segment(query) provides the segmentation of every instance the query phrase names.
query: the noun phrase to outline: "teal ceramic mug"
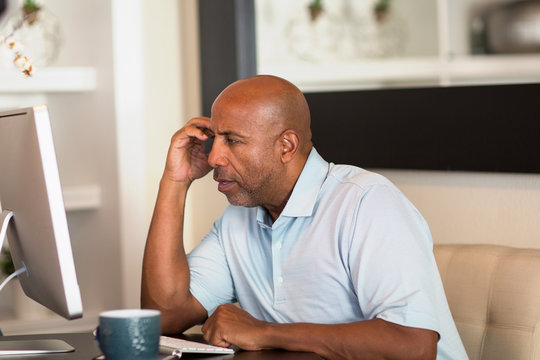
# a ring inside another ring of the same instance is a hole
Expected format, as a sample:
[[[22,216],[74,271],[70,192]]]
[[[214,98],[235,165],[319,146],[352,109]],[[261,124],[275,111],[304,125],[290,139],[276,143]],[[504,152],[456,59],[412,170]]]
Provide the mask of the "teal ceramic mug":
[[[160,333],[161,329],[161,314],[158,310],[138,309],[125,309],[102,312],[99,317],[99,325],[96,331],[96,339],[101,350],[107,360],[153,360],[158,358]]]

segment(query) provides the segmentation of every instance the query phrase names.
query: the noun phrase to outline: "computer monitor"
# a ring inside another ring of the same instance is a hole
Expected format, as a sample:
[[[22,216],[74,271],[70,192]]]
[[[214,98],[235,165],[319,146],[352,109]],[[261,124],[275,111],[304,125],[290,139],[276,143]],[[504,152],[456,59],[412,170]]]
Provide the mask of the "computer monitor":
[[[0,112],[0,205],[4,228],[7,228],[7,239],[14,263],[16,269],[27,269],[17,277],[26,295],[56,313],[69,320],[81,317],[83,312],[80,291],[76,275],[61,186],[48,111],[45,105],[29,108]],[[0,238],[0,246],[4,240]]]

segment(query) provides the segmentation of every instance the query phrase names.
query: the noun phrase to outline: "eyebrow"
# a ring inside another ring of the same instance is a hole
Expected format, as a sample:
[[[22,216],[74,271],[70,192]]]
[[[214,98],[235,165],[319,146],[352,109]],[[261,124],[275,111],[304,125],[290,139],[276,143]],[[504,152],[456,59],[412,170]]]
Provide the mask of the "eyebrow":
[[[232,136],[244,139],[248,138],[248,136],[240,134],[236,132],[232,131],[221,131],[214,135],[228,136]]]

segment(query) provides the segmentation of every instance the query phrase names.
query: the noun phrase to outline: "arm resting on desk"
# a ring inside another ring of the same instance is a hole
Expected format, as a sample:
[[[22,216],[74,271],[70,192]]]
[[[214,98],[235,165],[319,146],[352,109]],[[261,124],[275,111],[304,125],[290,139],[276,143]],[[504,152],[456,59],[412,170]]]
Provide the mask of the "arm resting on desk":
[[[401,326],[379,319],[343,324],[328,325],[303,323],[283,324],[270,323],[258,320],[250,316],[247,312],[232,305],[224,305],[219,307],[207,321],[202,329],[205,339],[214,345],[223,346],[235,345],[246,350],[258,350],[266,348],[280,348],[285,350],[314,352],[328,359],[370,358],[377,359],[436,359],[438,335],[435,331]]]

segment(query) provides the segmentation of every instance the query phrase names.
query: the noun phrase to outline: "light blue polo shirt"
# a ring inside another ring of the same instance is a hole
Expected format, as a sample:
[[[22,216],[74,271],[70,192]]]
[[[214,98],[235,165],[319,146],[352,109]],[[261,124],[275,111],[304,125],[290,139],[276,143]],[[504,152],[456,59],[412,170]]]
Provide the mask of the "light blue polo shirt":
[[[188,256],[191,273],[190,290],[210,315],[220,304],[238,301],[241,307],[258,319],[280,323],[305,322],[326,324],[345,323],[378,318],[401,325],[434,330],[441,336],[438,346],[438,359],[463,359],[467,358],[450,313],[432,251],[432,240],[427,224],[417,210],[392,183],[380,175],[355,167],[328,163],[313,149],[289,199],[280,217],[273,224],[267,211],[261,207],[252,208],[229,206],[220,219],[215,222],[211,231]]]

